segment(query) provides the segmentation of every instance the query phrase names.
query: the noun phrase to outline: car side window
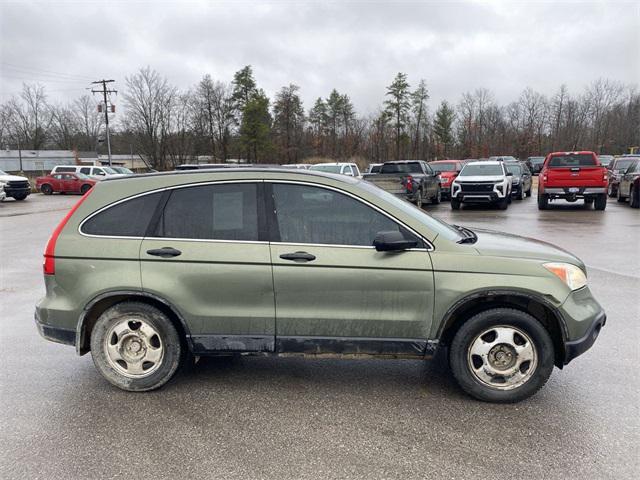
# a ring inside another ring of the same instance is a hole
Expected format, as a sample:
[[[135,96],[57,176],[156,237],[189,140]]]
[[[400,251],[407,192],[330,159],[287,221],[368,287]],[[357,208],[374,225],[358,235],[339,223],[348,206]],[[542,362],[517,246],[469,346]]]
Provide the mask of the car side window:
[[[430,175],[434,172],[433,171],[432,168],[428,165],[427,164],[423,164],[423,167],[425,174]]]
[[[65,180],[73,180],[75,177],[73,175],[69,174],[64,174],[63,176],[62,174],[62,179]]]
[[[360,201],[340,192],[310,185],[283,184],[273,183],[273,193],[277,224],[280,242],[290,243],[363,246],[372,246],[378,232],[389,231],[401,231],[406,238],[418,241],[418,245],[422,244],[416,237],[391,219]]]
[[[230,184],[207,185],[181,188],[173,190],[161,216],[156,237],[214,240],[259,241],[257,189],[257,183],[228,183]]]
[[[163,192],[152,193],[121,202],[106,209],[85,221],[81,228],[81,232],[90,235],[113,236],[122,236],[141,237],[145,236],[147,229]]]
[[[98,168],[94,168],[93,171],[93,175],[97,175],[104,176],[105,174],[105,173],[102,169]]]
[[[82,173],[88,175],[90,174],[90,168],[86,167],[84,167],[80,169],[80,173]]]

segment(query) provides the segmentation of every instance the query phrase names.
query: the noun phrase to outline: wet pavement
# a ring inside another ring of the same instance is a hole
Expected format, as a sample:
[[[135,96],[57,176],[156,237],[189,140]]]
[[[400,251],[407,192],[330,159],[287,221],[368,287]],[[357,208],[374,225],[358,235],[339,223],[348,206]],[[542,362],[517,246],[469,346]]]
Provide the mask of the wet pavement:
[[[590,478],[637,478],[640,473],[640,325],[640,212],[610,200],[604,213],[565,203],[544,212],[538,212],[534,198],[514,202],[507,211],[473,207],[453,212],[447,203],[425,209],[450,222],[531,236],[554,243],[579,255],[588,266],[591,289],[607,311],[609,321],[592,349],[561,371],[556,369],[545,388],[532,398],[516,405],[490,405],[468,398],[456,386],[444,361],[315,360],[256,357],[233,359],[205,359],[191,371],[180,374],[160,391],[142,394],[124,393],[106,383],[94,369],[90,355],[77,358],[73,348],[43,341],[33,325],[33,305],[44,291],[41,273],[41,255],[49,233],[78,197],[32,195],[27,201],[0,203],[0,478],[172,478]]]

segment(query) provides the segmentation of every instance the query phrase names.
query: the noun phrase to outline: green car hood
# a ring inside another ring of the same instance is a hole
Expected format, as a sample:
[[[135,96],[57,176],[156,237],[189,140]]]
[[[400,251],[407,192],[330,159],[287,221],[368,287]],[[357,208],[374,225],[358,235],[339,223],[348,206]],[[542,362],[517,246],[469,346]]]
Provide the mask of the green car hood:
[[[574,255],[552,244],[530,238],[482,229],[472,229],[478,238],[473,245],[480,255],[500,257],[510,257],[531,259],[552,262],[563,262],[572,264],[578,266],[586,272],[586,268],[583,262]]]

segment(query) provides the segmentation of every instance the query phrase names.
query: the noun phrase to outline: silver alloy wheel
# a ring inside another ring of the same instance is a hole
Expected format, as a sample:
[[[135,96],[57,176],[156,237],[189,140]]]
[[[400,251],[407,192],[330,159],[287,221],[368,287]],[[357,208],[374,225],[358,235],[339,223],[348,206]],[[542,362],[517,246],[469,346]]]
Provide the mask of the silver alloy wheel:
[[[135,318],[126,318],[119,321],[110,327],[105,338],[104,347],[109,365],[122,375],[132,378],[142,378],[150,375],[160,367],[164,354],[164,347],[159,334],[152,326],[143,319]]]
[[[536,348],[529,336],[520,329],[510,326],[495,326],[485,330],[472,341],[469,347],[467,356],[469,369],[480,382],[493,388],[501,390],[510,390],[518,387],[525,383],[531,378],[537,367],[537,355]]]

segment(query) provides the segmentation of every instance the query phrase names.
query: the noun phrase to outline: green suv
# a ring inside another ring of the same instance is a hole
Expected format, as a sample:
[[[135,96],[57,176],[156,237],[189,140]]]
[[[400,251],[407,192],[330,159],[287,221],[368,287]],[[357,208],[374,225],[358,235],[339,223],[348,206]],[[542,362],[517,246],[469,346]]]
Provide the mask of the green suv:
[[[585,266],[578,258],[550,244],[501,233],[450,226],[369,183],[350,177],[298,170],[238,168],[150,174],[103,180],[87,193],[58,226],[47,244],[44,261],[46,296],[37,304],[35,315],[39,332],[47,339],[74,346],[80,355],[91,351],[95,365],[107,380],[126,391],[145,391],[161,387],[183,365],[202,355],[257,354],[427,359],[446,346],[453,374],[464,391],[481,400],[512,403],[532,395],[544,385],[555,365],[561,368],[592,345],[607,317],[587,286]]]

